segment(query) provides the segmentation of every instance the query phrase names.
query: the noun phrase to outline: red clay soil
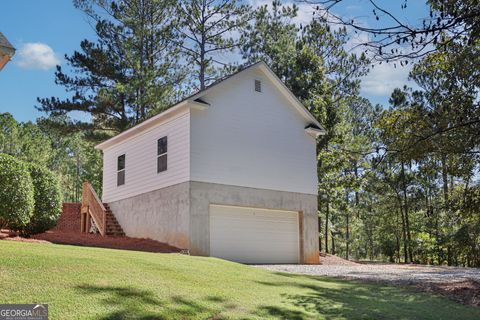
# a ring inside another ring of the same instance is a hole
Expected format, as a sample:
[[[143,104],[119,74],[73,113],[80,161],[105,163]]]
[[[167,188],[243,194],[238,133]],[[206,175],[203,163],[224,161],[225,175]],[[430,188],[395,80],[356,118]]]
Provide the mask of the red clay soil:
[[[75,245],[116,249],[141,251],[163,253],[172,253],[179,252],[182,250],[164,243],[149,239],[145,239],[125,237],[112,237],[114,236],[103,237],[98,234],[84,234],[77,232],[70,232],[50,231],[27,238],[21,237],[14,233],[7,230],[0,230],[0,240],[9,240],[27,242],[49,243]]]
[[[342,265],[347,266],[354,265],[358,265],[358,263],[344,259],[340,257],[333,255],[325,253],[320,253],[320,265]]]
[[[0,230],[0,240],[8,240],[24,242],[46,243],[51,243],[51,242],[43,240],[36,239],[30,238],[26,238],[18,236],[17,233],[9,231],[10,230]]]

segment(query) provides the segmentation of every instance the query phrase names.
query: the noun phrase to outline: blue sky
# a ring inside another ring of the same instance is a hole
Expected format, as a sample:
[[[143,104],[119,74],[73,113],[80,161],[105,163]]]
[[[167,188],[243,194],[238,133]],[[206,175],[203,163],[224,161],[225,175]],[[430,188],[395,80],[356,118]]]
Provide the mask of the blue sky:
[[[80,41],[86,38],[94,39],[94,32],[81,12],[75,9],[71,1],[67,0],[16,0],[14,1],[2,1],[2,10],[0,10],[0,30],[9,40],[17,50],[16,54],[13,59],[0,73],[0,112],[11,112],[18,121],[34,120],[43,115],[34,108],[37,97],[66,96],[64,89],[54,84],[54,72],[56,63],[65,64],[63,58],[65,53],[69,54],[78,49]]]
[[[64,54],[71,54],[74,50],[78,50],[80,41],[84,39],[94,39],[95,35],[84,14],[75,8],[70,0],[16,0],[14,1],[3,1],[0,13],[0,30],[10,41],[17,50],[13,60],[0,72],[0,112],[11,112],[18,121],[33,121],[37,118],[44,115],[35,109],[37,97],[64,97],[68,95],[62,87],[55,85],[54,80],[55,65],[59,64],[65,67]],[[363,80],[362,89],[362,95],[368,98],[374,103],[386,104],[389,95],[393,88],[406,84],[409,68],[394,68],[393,65],[382,64],[376,66],[370,74]],[[371,18],[371,8],[366,0],[347,0],[336,9],[336,13],[346,17],[354,17],[368,25],[385,24],[385,19],[378,22]],[[378,0],[381,5],[395,12],[412,23],[419,23],[419,18],[428,14],[428,9],[422,0],[408,1],[409,7],[404,13],[400,9],[400,3],[404,1]],[[312,7],[301,3],[298,21],[307,21],[311,18]],[[255,6],[272,2],[263,0],[256,1],[248,1]],[[353,39],[352,43],[364,40],[364,35],[358,39]],[[283,1],[287,3],[292,1]]]

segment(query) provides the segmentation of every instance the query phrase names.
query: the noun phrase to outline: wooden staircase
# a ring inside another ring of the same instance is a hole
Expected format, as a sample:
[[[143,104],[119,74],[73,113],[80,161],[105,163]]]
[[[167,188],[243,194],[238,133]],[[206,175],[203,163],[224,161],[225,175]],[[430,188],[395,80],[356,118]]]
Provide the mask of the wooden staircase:
[[[125,236],[125,234],[121,226],[112,212],[108,204],[107,203],[103,203],[104,206],[106,210],[106,235],[109,236]]]
[[[81,232],[86,233],[90,232],[90,227],[94,224],[97,228],[99,233],[103,236],[125,236],[125,233],[112,212],[108,204],[101,202],[95,191],[89,182],[85,182],[83,185],[82,196],[81,219]]]

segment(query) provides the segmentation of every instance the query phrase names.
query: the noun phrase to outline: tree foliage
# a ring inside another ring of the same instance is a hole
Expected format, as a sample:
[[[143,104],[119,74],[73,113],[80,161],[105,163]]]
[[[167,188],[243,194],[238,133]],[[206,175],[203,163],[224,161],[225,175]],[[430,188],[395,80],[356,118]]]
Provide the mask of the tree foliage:
[[[52,128],[41,118],[34,124],[30,122],[24,123],[19,123],[8,113],[0,114],[0,154],[7,154],[23,161],[40,165],[56,173],[62,186],[63,198],[68,201],[79,201],[81,194],[81,188],[83,181],[90,181],[97,191],[101,193],[102,177],[102,165],[100,152],[94,149],[94,144],[84,137],[81,133],[65,135],[63,131]],[[59,117],[54,120],[58,122],[64,121],[65,117]]]
[[[175,87],[183,75],[178,65],[178,49],[174,47],[170,39],[174,37],[173,10],[175,1],[154,0],[150,1],[136,0],[122,1],[78,0],[74,3],[93,20],[98,40],[94,42],[85,39],[80,43],[81,50],[65,56],[71,71],[67,72],[57,65],[55,83],[62,86],[73,95],[68,99],[53,98],[39,98],[39,110],[53,116],[49,120],[50,126],[58,128],[65,132],[86,132],[88,138],[98,141],[124,130],[165,109],[176,99]],[[56,122],[56,117],[66,115],[73,111],[86,113],[88,121],[81,120]]]
[[[307,1],[299,1],[315,5],[319,15],[327,18],[330,23],[342,25],[361,33],[365,33],[369,36],[369,40],[362,43],[376,58],[382,61],[397,60],[408,63],[408,59],[424,57],[440,48],[454,44],[462,46],[469,46],[478,41],[480,33],[480,3],[475,0],[428,0],[427,4],[430,8],[428,16],[422,17],[420,24],[415,24],[407,18],[409,14],[408,8],[412,1],[406,0],[398,2],[396,10],[386,8],[385,4],[377,0],[367,0],[374,21],[380,21],[379,25],[367,25],[358,19],[354,18],[345,18],[335,13],[336,8],[347,2],[347,0],[309,0]]]
[[[75,0],[76,5],[95,23],[98,39],[82,41],[79,51],[66,57],[70,70],[57,69],[55,81],[73,95],[68,99],[40,99],[40,109],[48,115],[34,123],[18,123],[8,114],[0,115],[0,152],[44,165],[59,175],[66,199],[78,202],[82,180],[90,180],[97,191],[101,190],[101,157],[91,144],[128,128],[167,108],[169,104],[193,89],[203,89],[237,67],[264,60],[324,127],[327,134],[317,140],[320,240],[321,250],[341,255],[347,258],[474,266],[479,266],[480,195],[479,186],[480,109],[478,95],[480,91],[479,16],[478,3],[474,1],[428,0],[431,12],[418,27],[398,19],[398,13],[387,11],[374,0],[368,1],[374,18],[394,22],[391,26],[370,27],[335,16],[334,8],[346,0],[307,1],[320,4],[308,22],[297,23],[298,5],[276,1],[253,8],[239,1],[189,0]],[[387,106],[373,105],[359,93],[361,80],[368,72],[372,59],[414,64],[409,77],[416,83],[416,90],[406,87],[394,89]],[[352,31],[368,33],[367,51],[349,50]],[[75,120],[69,117],[73,110],[86,113]],[[411,1],[401,1],[401,9],[406,11]]]
[[[0,154],[0,228],[6,226],[16,228],[24,226],[29,222],[33,212],[34,206],[34,188],[30,174],[27,165],[11,156],[6,154]]]
[[[27,225],[19,227],[19,228],[23,234],[30,235],[44,232],[55,226],[56,223],[62,211],[62,194],[59,181],[54,173],[44,167],[34,164],[29,164],[28,167],[30,175],[32,179],[34,192],[34,206],[33,213]]]
[[[251,11],[249,6],[241,3],[236,0],[180,0],[178,3],[176,12],[179,18],[178,30],[181,36],[178,40],[179,45],[186,61],[195,68],[190,74],[195,88],[202,90],[208,85],[223,75],[223,69],[231,70],[228,63],[222,60],[222,55],[232,53],[241,43],[243,39],[235,37],[235,34],[242,30],[247,24],[251,17]]]

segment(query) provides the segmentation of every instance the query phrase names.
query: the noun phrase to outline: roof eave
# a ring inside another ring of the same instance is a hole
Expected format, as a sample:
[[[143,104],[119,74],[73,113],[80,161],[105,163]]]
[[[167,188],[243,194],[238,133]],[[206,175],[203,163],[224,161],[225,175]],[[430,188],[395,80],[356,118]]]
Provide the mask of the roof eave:
[[[260,61],[240,71],[241,72],[251,69],[260,68],[274,84],[276,84],[280,91],[284,93],[284,94],[293,105],[297,111],[301,114],[303,118],[309,122],[309,124],[313,125],[317,127],[321,130],[325,131],[325,130],[315,117],[307,110],[303,104],[288,88],[278,77],[270,68],[264,61]],[[199,92],[191,97],[192,101],[193,100],[200,98],[204,96],[217,85],[217,84],[211,86],[205,90]],[[218,83],[218,84],[232,77],[230,76]]]
[[[315,138],[317,138],[321,136],[326,135],[326,131],[322,129],[309,126],[310,127],[305,128],[305,132],[309,135]]]
[[[6,46],[0,45],[0,54],[6,55],[10,57],[10,58],[13,57],[14,54],[16,50],[12,47],[8,47]]]
[[[322,130],[324,130],[322,126],[318,121],[311,113],[311,112],[307,110],[303,104],[288,88],[268,66],[265,62],[261,61],[258,66],[269,76],[273,83],[277,84],[279,89],[287,96],[289,100],[303,117],[312,124],[316,126]]]
[[[261,61],[242,70],[211,86],[206,89],[194,94],[165,111],[117,135],[95,146],[96,149],[100,150],[104,150],[121,141],[123,141],[137,135],[146,130],[162,122],[162,118],[167,118],[181,108],[186,107],[198,110],[204,110],[209,107],[208,103],[197,100],[204,96],[220,83],[226,81],[235,75],[246,70],[258,68],[262,70],[267,76],[279,89],[308,123],[306,130],[310,127],[309,132],[317,137],[320,135],[324,135],[326,131],[317,120],[305,107],[298,99],[277,76],[268,66],[265,62]]]
[[[209,106],[208,104],[195,101],[190,99],[183,101],[163,112],[111,138],[95,146],[95,149],[100,150],[104,150],[109,148],[123,141],[127,140],[145,132],[159,124],[164,122],[170,119],[176,115],[180,114],[188,109],[205,110]]]

